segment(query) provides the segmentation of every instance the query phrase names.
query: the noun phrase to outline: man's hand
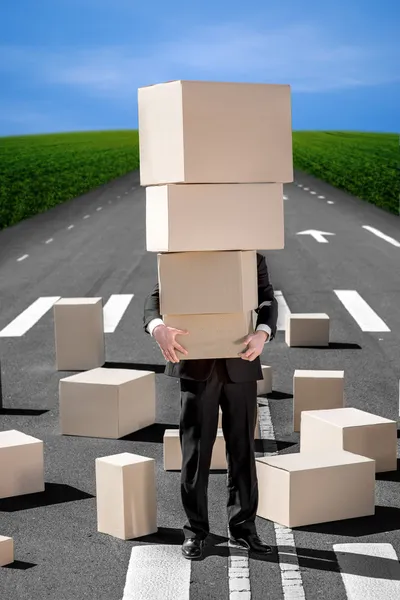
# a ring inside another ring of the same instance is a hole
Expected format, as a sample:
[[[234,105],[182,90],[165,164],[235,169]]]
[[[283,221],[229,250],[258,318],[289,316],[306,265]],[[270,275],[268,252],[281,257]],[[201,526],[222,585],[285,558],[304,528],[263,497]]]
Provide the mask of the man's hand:
[[[176,355],[175,349],[186,355],[188,354],[187,350],[180,345],[175,339],[176,335],[187,335],[189,331],[178,329],[164,325],[157,325],[153,331],[153,336],[157,342],[165,359],[174,363],[178,363],[179,359]]]
[[[243,342],[249,348],[238,354],[242,359],[252,361],[256,359],[262,353],[265,343],[268,338],[268,333],[261,330],[249,335]]]

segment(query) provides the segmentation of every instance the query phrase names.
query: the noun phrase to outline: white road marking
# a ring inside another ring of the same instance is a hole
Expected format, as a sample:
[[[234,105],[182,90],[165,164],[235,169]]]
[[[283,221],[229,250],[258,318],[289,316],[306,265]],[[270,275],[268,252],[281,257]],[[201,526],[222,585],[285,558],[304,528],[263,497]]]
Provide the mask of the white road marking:
[[[329,200],[328,199],[327,204],[333,205],[331,204],[333,204],[336,202]]]
[[[305,600],[305,594],[295,544],[294,535],[290,528],[274,523],[275,532],[282,586],[284,600]],[[262,398],[258,398],[259,412],[260,438],[272,441],[275,449],[271,452],[263,452],[264,457],[278,454],[273,425],[269,405],[268,399]]]
[[[66,229],[70,230],[75,227],[73,226],[75,225],[71,225]]]
[[[229,599],[232,600],[251,600],[250,570],[249,565],[249,557],[248,550],[236,547],[229,542],[228,544],[230,555],[228,561],[228,577]],[[228,528],[228,537],[229,535],[229,526]]]
[[[122,600],[161,600],[189,600],[190,595],[191,561],[184,558],[181,554],[180,547],[176,545],[150,545],[136,546],[132,548]]]
[[[102,207],[100,206],[95,209],[98,211],[102,210]]]
[[[311,235],[314,239],[320,243],[328,243],[328,239],[327,241],[323,236],[327,235],[331,236],[336,235],[333,233],[316,230],[304,230],[306,231],[298,232],[297,235]]]
[[[30,255],[26,254],[22,256],[17,259],[18,262],[22,261],[29,257],[29,256]]]
[[[41,319],[60,298],[61,297],[40,297],[14,319],[10,324],[0,331],[0,337],[19,337],[23,335]]]
[[[288,198],[285,194],[283,197],[284,200],[288,200]]]
[[[400,596],[400,566],[397,555],[392,545],[388,543],[356,543],[352,544],[336,544],[332,546],[336,555],[344,586],[346,590],[348,600],[398,600]]]
[[[52,242],[53,240],[53,238],[48,239],[45,243],[48,244]]]
[[[109,300],[108,300],[103,309],[104,321],[104,333],[113,333],[118,325],[134,295],[132,294],[115,294],[110,296]]]
[[[283,331],[286,330],[286,324],[287,316],[291,314],[291,312],[281,291],[275,291],[274,294],[278,303],[278,313],[277,330]]]
[[[370,226],[368,226],[364,225],[363,228],[369,231],[379,237],[392,244],[397,247],[400,247],[400,242],[390,237],[378,230]]]
[[[335,293],[350,314],[360,327],[362,331],[369,332],[389,332],[390,330],[384,322],[373,310],[356,290],[334,290]]]
[[[309,188],[307,187],[302,188],[306,191],[309,191]]]
[[[298,187],[302,188],[303,186],[303,184],[298,184]]]
[[[86,215],[82,218],[85,219],[86,219],[90,217],[89,213],[88,215]]]
[[[320,195],[319,194],[318,199],[324,199],[326,198],[322,195]]]
[[[316,195],[316,192],[314,191],[310,191],[310,194],[315,195]]]

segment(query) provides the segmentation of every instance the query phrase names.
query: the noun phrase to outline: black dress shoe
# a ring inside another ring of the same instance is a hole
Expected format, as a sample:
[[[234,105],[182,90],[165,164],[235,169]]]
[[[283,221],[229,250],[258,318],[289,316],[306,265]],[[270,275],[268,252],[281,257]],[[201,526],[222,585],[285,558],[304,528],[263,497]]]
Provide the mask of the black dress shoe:
[[[182,553],[185,558],[190,559],[196,559],[201,558],[203,550],[204,544],[204,540],[197,538],[188,538],[183,542],[182,549]]]
[[[258,554],[264,555],[272,553],[272,547],[263,542],[256,533],[251,534],[245,534],[241,536],[235,537],[230,534],[230,541],[234,544],[252,551]]]

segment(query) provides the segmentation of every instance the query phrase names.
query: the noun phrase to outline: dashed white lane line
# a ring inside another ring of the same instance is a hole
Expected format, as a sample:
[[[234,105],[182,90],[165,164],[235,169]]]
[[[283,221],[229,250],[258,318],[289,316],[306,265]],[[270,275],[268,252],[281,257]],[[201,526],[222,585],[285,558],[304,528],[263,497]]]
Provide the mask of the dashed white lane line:
[[[83,219],[86,219],[90,217],[90,215],[88,214],[84,216]]]
[[[307,187],[302,188],[306,191],[309,191],[309,188]]]
[[[328,200],[327,203],[328,204],[333,205],[331,204],[335,204],[335,202],[330,200]]]
[[[28,254],[24,254],[24,255],[18,258],[17,261],[18,262],[20,262],[24,260],[30,256]]]
[[[298,184],[298,187],[302,188],[303,186],[303,184]]]
[[[301,573],[298,560],[293,532],[290,528],[274,523],[275,534],[284,600],[305,600],[305,595]],[[264,452],[264,457],[278,454],[275,438],[275,434],[270,411],[268,399],[258,397],[259,411],[260,437],[271,441],[274,449],[270,452]]]
[[[100,206],[96,208],[96,211],[101,211],[102,209],[102,207]]]
[[[229,600],[251,600],[250,568],[248,550],[233,546],[230,542],[228,543],[230,554],[228,561],[228,578]],[[229,535],[229,528],[228,530],[228,537]]]
[[[103,309],[104,323],[104,333],[113,333],[118,325],[126,310],[134,295],[135,294],[112,294]]]
[[[44,243],[48,244],[52,242],[53,240],[53,238],[51,238],[45,241],[47,242]]]
[[[285,194],[283,197],[284,200],[288,200],[288,198]]]
[[[23,335],[40,320],[61,297],[40,297],[21,313],[3,329],[0,332],[0,337],[19,337]]]
[[[325,196],[321,195],[320,196],[319,194],[318,199],[325,199]]]
[[[315,195],[316,195],[316,192],[314,191],[310,191],[310,194]]]
[[[356,543],[352,544],[336,544],[332,546],[336,555],[343,582],[347,595],[348,600],[398,600],[400,596],[400,566],[397,555],[392,545],[388,543]]]
[[[375,312],[361,296],[356,290],[334,290],[335,293],[344,306],[363,331],[368,332],[389,332],[390,330],[385,323]]]
[[[150,545],[136,546],[132,548],[122,600],[161,600],[189,600],[190,596],[191,561],[183,558],[178,546],[168,545]]]
[[[400,247],[400,242],[388,236],[382,232],[370,226],[364,225],[365,226],[361,226],[366,230],[372,233],[388,242],[397,247]]]
[[[74,226],[73,224],[67,227],[69,228],[66,229],[70,230],[75,227]]]
[[[281,291],[275,291],[274,294],[278,303],[278,315],[277,330],[283,331],[286,330],[286,324],[287,316],[291,314],[291,312]]]

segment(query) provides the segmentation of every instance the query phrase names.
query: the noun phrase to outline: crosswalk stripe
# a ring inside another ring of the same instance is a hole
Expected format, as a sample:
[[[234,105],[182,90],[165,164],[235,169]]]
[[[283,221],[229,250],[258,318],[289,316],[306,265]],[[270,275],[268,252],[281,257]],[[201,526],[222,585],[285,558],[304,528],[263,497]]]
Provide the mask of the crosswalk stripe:
[[[112,294],[103,309],[104,323],[104,333],[113,333],[116,329],[134,295],[135,294]]]
[[[368,332],[389,332],[390,330],[382,319],[378,316],[356,290],[334,290],[335,293],[344,306],[363,331]]]
[[[23,335],[41,319],[60,298],[59,296],[55,297],[40,297],[21,313],[10,323],[5,328],[0,331],[0,337],[19,337]]]
[[[278,315],[277,330],[283,331],[286,330],[286,318],[291,312],[281,291],[275,291],[275,296],[278,303]]]
[[[191,562],[182,557],[179,546],[173,545],[150,545],[132,547],[123,596],[123,600],[161,600],[189,600],[190,594]]]
[[[336,555],[344,586],[346,590],[348,600],[394,600],[400,598],[400,566],[396,552],[390,543],[356,543],[352,544],[336,544],[332,546]]]

